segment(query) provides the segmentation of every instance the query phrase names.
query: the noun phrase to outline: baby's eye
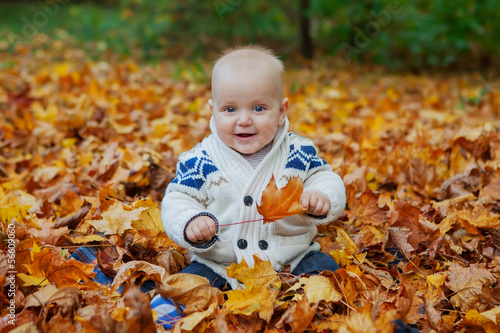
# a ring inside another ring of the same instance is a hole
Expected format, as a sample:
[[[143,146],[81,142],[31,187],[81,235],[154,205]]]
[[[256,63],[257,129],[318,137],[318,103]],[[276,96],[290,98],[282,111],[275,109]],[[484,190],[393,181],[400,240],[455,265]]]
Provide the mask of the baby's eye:
[[[257,106],[253,109],[258,112],[263,111],[264,111],[264,107],[262,106]]]
[[[237,110],[233,107],[227,107],[223,110],[225,111],[230,112],[234,112]]]

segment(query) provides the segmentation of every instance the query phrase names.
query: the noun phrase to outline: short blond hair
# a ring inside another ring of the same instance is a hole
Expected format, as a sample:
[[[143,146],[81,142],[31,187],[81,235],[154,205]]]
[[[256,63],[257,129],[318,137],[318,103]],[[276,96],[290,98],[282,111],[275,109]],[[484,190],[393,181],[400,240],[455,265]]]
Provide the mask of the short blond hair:
[[[270,60],[273,65],[275,65],[279,72],[284,73],[285,68],[283,63],[275,54],[271,49],[267,48],[257,45],[252,44],[250,45],[233,47],[228,49],[224,50],[214,64],[212,71],[212,77],[217,70],[221,64],[234,58],[238,56],[246,56],[250,58],[259,59],[265,59]]]
[[[214,78],[220,68],[224,65],[233,61],[242,59],[243,58],[249,59],[258,62],[265,62],[271,65],[274,70],[276,70],[276,74],[280,76],[281,82],[281,89],[283,92],[283,87],[282,76],[285,70],[285,67],[283,63],[275,54],[272,50],[258,45],[250,44],[252,45],[239,46],[227,49],[223,51],[212,67],[211,78],[212,90],[214,86]]]

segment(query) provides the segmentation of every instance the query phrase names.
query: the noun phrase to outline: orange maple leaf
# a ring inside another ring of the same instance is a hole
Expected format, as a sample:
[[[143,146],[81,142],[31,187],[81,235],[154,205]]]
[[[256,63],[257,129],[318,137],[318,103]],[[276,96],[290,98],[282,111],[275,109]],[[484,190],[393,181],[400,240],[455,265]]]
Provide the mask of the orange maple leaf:
[[[283,188],[278,189],[273,175],[271,179],[262,194],[261,205],[257,205],[257,209],[264,219],[264,223],[272,222],[283,218],[289,216],[306,212],[308,210],[300,204],[300,200],[303,190],[303,184],[299,176],[291,178]]]
[[[49,282],[55,283],[58,288],[69,287],[74,287],[80,289],[95,289],[99,287],[91,279],[96,275],[93,271],[94,267],[93,265],[81,262],[74,259],[66,260],[61,255],[56,249],[46,248],[39,253],[35,253],[33,262],[26,266],[31,277],[37,278],[41,281],[45,279]]]

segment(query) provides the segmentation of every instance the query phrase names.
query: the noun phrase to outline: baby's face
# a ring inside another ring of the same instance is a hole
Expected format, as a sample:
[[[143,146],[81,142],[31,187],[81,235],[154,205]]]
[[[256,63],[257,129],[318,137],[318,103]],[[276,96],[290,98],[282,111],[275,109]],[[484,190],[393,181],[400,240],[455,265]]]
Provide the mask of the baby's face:
[[[222,141],[231,148],[243,154],[255,153],[272,141],[277,131],[278,127],[284,124],[288,107],[288,99],[283,97],[281,76],[265,67],[252,68],[247,66],[237,66],[233,64],[224,66],[218,70],[214,77],[212,89],[212,98],[209,102],[213,115],[217,132]]]

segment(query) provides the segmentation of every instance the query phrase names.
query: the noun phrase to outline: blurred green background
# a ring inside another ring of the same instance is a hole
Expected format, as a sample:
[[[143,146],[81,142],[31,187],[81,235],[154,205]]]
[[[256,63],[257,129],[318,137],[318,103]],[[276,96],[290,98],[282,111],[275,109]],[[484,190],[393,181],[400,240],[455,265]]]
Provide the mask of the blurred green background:
[[[0,50],[14,53],[18,42],[29,43],[38,32],[51,39],[60,39],[86,51],[92,56],[100,57],[107,52],[116,52],[125,56],[133,56],[148,61],[163,59],[182,59],[189,61],[200,59],[214,59],[210,56],[226,47],[238,44],[257,43],[270,47],[285,58],[306,59],[336,58],[347,63],[376,63],[394,69],[427,70],[444,70],[499,68],[500,41],[500,0],[475,1],[471,0],[360,0],[356,1],[324,0],[261,1],[239,0],[167,0],[35,1],[0,1]]]

